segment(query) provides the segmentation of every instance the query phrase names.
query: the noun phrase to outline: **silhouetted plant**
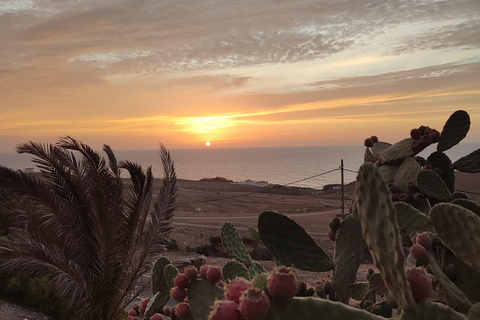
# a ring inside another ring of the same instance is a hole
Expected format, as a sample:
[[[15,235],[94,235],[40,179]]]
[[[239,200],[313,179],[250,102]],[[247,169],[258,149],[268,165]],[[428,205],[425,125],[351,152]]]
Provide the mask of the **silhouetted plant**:
[[[102,148],[107,156],[107,160],[86,145],[70,137],[64,137],[55,145],[28,142],[19,146],[16,152],[31,154],[42,173],[41,178],[0,166],[0,187],[7,191],[15,203],[10,205],[9,222],[12,226],[8,237],[0,237],[0,269],[49,276],[51,283],[52,293],[67,302],[79,319],[116,319],[124,307],[146,288],[139,280],[144,273],[150,270],[155,258],[165,249],[163,244],[172,227],[170,221],[176,206],[176,177],[173,163],[167,150],[161,145],[160,156],[163,165],[164,177],[157,199],[153,202],[153,178],[150,166],[146,171],[139,165],[129,161],[118,162],[110,147],[106,145]],[[128,172],[130,179],[122,179],[121,174],[122,168]]]

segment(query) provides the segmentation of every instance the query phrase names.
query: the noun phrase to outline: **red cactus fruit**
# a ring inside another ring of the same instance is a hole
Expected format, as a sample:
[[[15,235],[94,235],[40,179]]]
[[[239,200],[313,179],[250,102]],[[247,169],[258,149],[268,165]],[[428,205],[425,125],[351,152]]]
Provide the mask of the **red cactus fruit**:
[[[253,286],[249,281],[244,278],[240,277],[236,277],[236,278],[226,285],[225,286],[224,291],[225,289],[225,298],[228,300],[234,301],[239,304],[239,299],[243,292],[248,289],[253,287]]]
[[[423,135],[425,136],[422,136],[420,140],[420,144],[424,147],[426,147],[432,144],[432,137],[428,135]]]
[[[408,194],[402,193],[401,195],[400,193],[399,200],[399,201],[403,202],[407,202],[409,201],[409,197]]]
[[[371,138],[367,138],[366,140],[365,138],[364,145],[367,147],[372,147],[374,142],[373,141]]]
[[[421,245],[417,244],[413,244],[410,249],[410,252],[415,259],[416,259],[418,263],[424,265],[428,263],[428,251]]]
[[[190,283],[190,282],[186,275],[182,273],[180,273],[175,277],[174,282],[177,287],[181,289],[187,289]]]
[[[156,313],[150,317],[150,320],[163,320],[163,318],[160,314]]]
[[[370,139],[375,143],[379,141],[377,136],[371,136],[371,138]]]
[[[134,317],[138,315],[137,311],[132,309],[132,311],[131,309],[128,313],[128,316],[134,316]]]
[[[146,298],[141,301],[141,305],[145,310],[150,300],[149,298]]]
[[[187,292],[185,289],[181,289],[177,287],[173,287],[170,292],[170,295],[174,300],[178,302],[182,302],[186,297],[187,296]]]
[[[257,288],[249,288],[241,295],[239,305],[239,310],[243,318],[247,320],[256,320],[261,318],[267,314],[270,306],[270,302],[268,297],[266,293],[262,290]]]
[[[171,312],[171,308],[167,306],[165,306],[164,308],[163,306],[162,313],[165,315],[170,317]]]
[[[213,308],[209,315],[208,320],[241,320],[241,315],[238,309],[239,305],[236,302],[228,300],[217,300],[214,304]]]
[[[298,283],[297,291],[297,295],[303,296],[307,289],[307,285],[305,281],[302,281]]]
[[[221,279],[222,275],[221,269],[217,267],[210,267],[207,272],[207,279],[211,284],[215,284]]]
[[[133,311],[134,309],[137,313],[138,315],[140,305],[138,304],[134,304],[133,307]]]
[[[419,140],[421,136],[420,132],[419,130],[415,128],[416,129],[412,129],[410,133],[411,138],[416,139],[414,140]]]
[[[142,317],[144,315],[146,308],[147,307],[140,306],[139,309],[139,313]]]
[[[424,135],[425,134],[425,130],[429,127],[425,126],[421,125],[423,126],[421,126],[417,129],[419,130],[421,135]]]
[[[191,283],[192,283],[196,280],[198,275],[198,271],[196,267],[194,266],[188,266],[184,269],[184,273],[190,282]]]
[[[210,267],[209,265],[205,265],[201,266],[201,267],[199,271],[200,272],[201,278],[207,280],[207,273]]]
[[[186,317],[190,316],[191,312],[190,310],[189,303],[185,302],[184,302],[177,304],[175,308],[175,313],[181,318],[186,318]]]
[[[427,232],[423,232],[422,234],[417,235],[416,239],[416,243],[424,247],[427,251],[430,250],[430,249],[432,245],[432,240],[430,236]]]
[[[415,302],[420,302],[425,301],[428,297],[432,286],[431,279],[425,269],[421,267],[416,267],[407,269],[406,274],[406,278],[410,285]]]
[[[416,153],[420,153],[425,147],[419,142],[421,141],[413,141],[411,145],[411,149],[416,155]]]
[[[273,301],[280,304],[284,304],[290,300],[296,294],[297,290],[297,283],[295,274],[291,268],[283,267],[276,267],[271,273],[268,278],[267,283],[267,289]]]
[[[336,231],[335,231],[331,229],[329,229],[328,234],[328,236],[331,241],[335,241],[336,239]]]

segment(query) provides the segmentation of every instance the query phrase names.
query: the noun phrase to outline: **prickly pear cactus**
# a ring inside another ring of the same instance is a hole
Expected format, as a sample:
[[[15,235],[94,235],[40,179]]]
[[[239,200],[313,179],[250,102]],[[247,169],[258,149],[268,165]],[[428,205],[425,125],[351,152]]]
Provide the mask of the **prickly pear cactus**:
[[[454,169],[458,170],[459,171],[471,173],[480,173],[480,149],[477,150],[463,157],[456,161],[453,165]]]
[[[376,265],[379,270],[386,285],[404,311],[405,310],[411,310],[414,305],[412,294],[404,273],[404,256],[395,215],[395,210],[392,203],[390,192],[378,169],[373,165],[368,163],[361,166],[357,178],[357,184],[356,189],[358,214],[360,219],[365,240],[372,253]]]
[[[234,226],[229,221],[222,226],[221,231],[221,236],[223,245],[229,254],[230,254],[238,260],[248,266],[250,266],[253,261]]]
[[[430,221],[430,217],[424,214],[415,208],[408,204],[404,202],[396,202],[394,205],[396,211],[396,215],[398,226],[406,231],[409,235],[415,232],[431,231],[432,229]]]
[[[452,114],[445,124],[441,134],[440,139],[437,146],[437,151],[445,151],[449,149],[460,142],[464,138],[468,132],[470,127],[470,118],[467,112],[462,110],[458,110]]]
[[[431,198],[436,199],[442,201],[447,201],[451,198],[451,194],[447,187],[443,181],[438,174],[433,171],[429,170],[424,170],[418,174],[417,179],[417,185],[424,194]]]
[[[264,244],[276,259],[286,266],[294,266],[299,269],[303,270],[321,272],[327,271],[332,269],[334,265],[332,260],[323,249],[319,246],[315,242],[306,231],[293,220],[281,214],[270,211],[265,211],[258,217],[258,227],[261,238]]]
[[[237,277],[241,277],[250,280],[251,278],[250,271],[241,263],[237,261],[233,260],[229,261],[223,266],[222,271],[224,278],[227,282],[236,278]]]
[[[431,222],[437,234],[445,245],[455,253],[455,255],[476,270],[480,272],[480,237],[479,233],[480,227],[480,218],[469,210],[457,205],[446,203],[441,203],[434,206],[431,211]]]
[[[342,302],[348,304],[361,260],[367,252],[367,245],[362,235],[362,231],[358,215],[354,214],[350,214],[345,217],[336,231],[336,235],[334,261],[334,265],[332,283],[329,294],[330,300]]]

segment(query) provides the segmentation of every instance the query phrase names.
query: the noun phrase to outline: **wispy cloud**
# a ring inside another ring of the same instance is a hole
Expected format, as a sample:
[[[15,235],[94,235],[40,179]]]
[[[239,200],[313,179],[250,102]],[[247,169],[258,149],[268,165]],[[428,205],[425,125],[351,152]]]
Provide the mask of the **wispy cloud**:
[[[299,132],[302,125],[314,136],[313,126],[334,123],[349,130],[346,124],[382,120],[432,116],[437,111],[447,112],[448,107],[467,109],[475,120],[480,121],[478,107],[480,60],[480,2],[471,0],[421,1],[326,0],[206,1],[189,0],[163,1],[147,0],[83,1],[0,1],[0,105],[0,132],[19,139],[28,136],[28,132],[45,132],[42,136],[61,135],[65,131],[83,133],[94,132],[119,136],[122,131],[131,136],[160,136],[164,139],[171,134],[177,135],[172,141],[181,144],[181,134],[189,134],[188,140],[202,139],[210,133],[229,141],[240,140],[238,132],[242,129],[252,135],[261,131],[261,126],[285,128],[285,132]],[[10,142],[1,142],[0,148],[9,147]],[[480,131],[473,130],[473,135],[480,139]]]

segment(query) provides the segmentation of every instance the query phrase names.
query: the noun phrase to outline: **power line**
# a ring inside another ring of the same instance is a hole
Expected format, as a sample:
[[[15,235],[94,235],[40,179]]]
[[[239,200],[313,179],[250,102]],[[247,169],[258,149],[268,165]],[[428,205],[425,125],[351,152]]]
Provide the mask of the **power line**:
[[[318,174],[305,178],[301,179],[285,184],[281,185],[277,184],[272,187],[260,190],[242,194],[221,198],[204,200],[187,202],[183,203],[177,203],[180,205],[198,203],[214,202],[226,200],[236,198],[247,196],[254,194],[260,193],[264,193],[277,188],[286,186],[290,185],[311,179],[336,171],[341,170],[338,168],[331,170]]]
[[[478,195],[480,195],[480,193],[476,192],[467,191],[459,190],[454,190],[458,192],[473,194]]]

